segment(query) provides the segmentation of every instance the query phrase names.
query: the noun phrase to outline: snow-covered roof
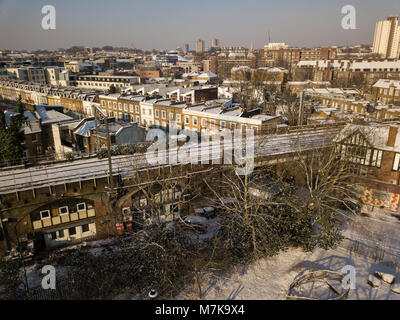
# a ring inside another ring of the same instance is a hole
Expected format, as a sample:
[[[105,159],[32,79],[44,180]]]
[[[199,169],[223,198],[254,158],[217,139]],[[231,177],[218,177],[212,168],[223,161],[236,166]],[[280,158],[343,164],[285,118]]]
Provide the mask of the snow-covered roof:
[[[205,72],[201,74],[197,77],[202,78],[216,78],[217,76],[217,75],[211,72]]]
[[[386,124],[370,123],[366,125],[361,125],[349,124],[345,126],[340,133],[336,138],[335,141],[341,141],[355,132],[360,131],[368,142],[375,148],[377,149],[396,152],[400,152],[400,124]],[[397,127],[398,131],[395,140],[394,147],[388,146],[389,133],[390,127]]]
[[[77,129],[76,129],[74,133],[77,135],[84,136],[89,136],[89,133],[90,129],[94,129],[95,127],[95,121],[93,120],[89,121],[87,121]]]
[[[255,115],[250,118],[255,119],[256,119],[264,121],[266,121],[280,117],[278,116],[271,116],[260,114],[256,115]]]
[[[328,81],[317,81],[308,80],[304,81],[288,81],[287,84],[290,85],[305,85],[309,84],[320,85],[326,85],[330,86],[332,84]]]
[[[38,120],[30,111],[24,111],[24,114],[25,118],[30,122],[28,123],[23,125],[23,129],[25,134],[30,134],[37,133],[41,132],[41,129],[40,124]],[[10,117],[15,116],[16,112],[8,110],[6,110],[5,112],[4,110],[5,116],[5,120],[7,127],[10,123]]]
[[[395,60],[397,61],[371,61],[353,62],[350,67],[350,70],[361,69],[359,70],[368,69],[375,69],[379,70],[380,69],[384,69],[388,70],[393,69],[399,71],[400,71],[400,60]]]
[[[38,106],[40,105],[36,106],[36,114],[39,119],[40,119],[42,124],[47,124],[60,122],[65,121],[73,120],[73,118],[60,112],[53,110],[48,110],[43,106]]]
[[[373,86],[373,87],[380,88],[388,88],[394,86],[396,90],[397,89],[400,89],[400,81],[398,80],[397,80],[379,79]]]

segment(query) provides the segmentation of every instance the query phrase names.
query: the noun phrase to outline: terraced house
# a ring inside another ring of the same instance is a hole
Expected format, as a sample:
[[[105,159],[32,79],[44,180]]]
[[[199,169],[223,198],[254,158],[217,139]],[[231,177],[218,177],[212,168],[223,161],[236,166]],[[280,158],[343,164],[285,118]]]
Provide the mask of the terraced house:
[[[139,83],[139,77],[135,76],[113,76],[87,75],[83,75],[78,77],[78,81],[77,79],[79,89],[80,88],[95,89],[108,90],[112,86],[117,88],[121,88]]]
[[[128,122],[136,121],[137,123],[141,123],[141,117],[140,102],[146,98],[140,95],[121,94],[117,93],[115,94],[101,95],[99,96],[100,108],[105,111],[108,116],[111,117]]]
[[[153,106],[154,110],[154,125],[157,127],[165,128],[165,129],[169,128],[171,122],[174,122],[176,129],[183,129],[183,118],[182,116],[184,107],[187,107],[186,103],[169,99],[164,99],[155,101]]]
[[[373,86],[374,97],[376,101],[381,102],[387,104],[391,104],[400,105],[400,80],[379,79]]]
[[[63,106],[65,112],[72,111],[83,117],[84,116],[92,116],[92,104],[98,103],[98,95],[104,92],[99,91],[79,89],[75,87],[58,87],[47,85],[40,85],[17,80],[0,80],[0,98],[4,100],[15,101],[20,97],[21,97],[23,103],[33,106],[34,105],[42,105]]]
[[[204,130],[216,132],[227,128],[232,130],[236,129],[240,129],[244,130],[249,129],[253,129],[257,133],[268,128],[275,127],[281,123],[281,116],[273,116],[261,115],[259,108],[251,111],[245,111],[240,104],[234,103],[233,100],[223,99],[219,99],[195,105],[188,105],[182,110],[183,116],[183,122],[184,128],[188,130],[200,132]]]

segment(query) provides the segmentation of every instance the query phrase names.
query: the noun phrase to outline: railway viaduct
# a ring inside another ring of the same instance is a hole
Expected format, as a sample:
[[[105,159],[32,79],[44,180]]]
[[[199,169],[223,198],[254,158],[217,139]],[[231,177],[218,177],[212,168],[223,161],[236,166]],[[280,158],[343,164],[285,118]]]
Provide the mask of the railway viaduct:
[[[179,210],[188,210],[188,204],[184,197],[189,197],[194,190],[202,190],[202,177],[207,174],[218,179],[221,168],[232,170],[232,166],[202,163],[186,163],[150,165],[145,154],[112,157],[112,176],[106,159],[87,159],[28,168],[13,169],[0,171],[0,195],[1,231],[0,251],[4,253],[20,244],[34,243],[35,247],[48,247],[76,242],[91,238],[103,238],[116,233],[116,224],[132,217],[131,209],[140,208],[157,204],[169,213]],[[341,129],[343,124],[308,126],[287,129],[276,132],[255,136],[254,166],[269,166],[291,161],[310,151],[331,146],[334,139]],[[206,153],[211,154],[211,148],[207,146],[199,148],[199,154]],[[223,152],[210,156],[217,162],[223,158]],[[169,156],[178,154],[182,150],[177,148],[167,152]],[[150,201],[147,193],[147,201],[143,190],[151,190]]]

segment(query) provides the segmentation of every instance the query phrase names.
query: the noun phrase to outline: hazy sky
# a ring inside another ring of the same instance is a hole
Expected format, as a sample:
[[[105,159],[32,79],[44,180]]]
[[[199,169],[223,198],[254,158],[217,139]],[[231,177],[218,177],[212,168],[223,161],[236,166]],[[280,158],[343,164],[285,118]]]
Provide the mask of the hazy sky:
[[[76,0],[0,0],[0,49],[47,49],[66,48],[76,45],[101,47],[105,45],[133,47],[144,49],[174,49],[188,42],[192,50],[196,39],[200,38],[206,40],[206,47],[210,46],[211,37],[219,38],[221,46],[238,45],[249,47],[252,40],[256,48],[261,48],[268,40],[267,33],[270,29],[271,42],[285,42],[291,46],[308,46],[362,44],[372,43],[375,21],[384,19],[389,15],[400,15],[400,0],[228,0]],[[341,8],[348,3],[356,8],[357,18],[357,30],[345,30],[341,28]],[[56,30],[42,30],[41,25],[42,15],[41,8],[49,3],[56,8]]]

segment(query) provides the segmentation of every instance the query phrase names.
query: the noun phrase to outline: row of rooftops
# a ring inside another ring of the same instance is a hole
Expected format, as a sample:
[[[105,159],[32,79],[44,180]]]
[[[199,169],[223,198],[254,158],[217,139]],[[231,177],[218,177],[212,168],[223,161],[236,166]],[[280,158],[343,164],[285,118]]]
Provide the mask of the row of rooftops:
[[[105,94],[105,90],[99,90],[71,87],[60,87],[29,82],[21,80],[5,79],[0,79],[0,86],[10,87],[51,95],[63,97],[69,97],[89,101],[93,101],[96,96]],[[212,85],[200,85],[188,87],[177,86],[165,84],[138,84],[127,86],[122,89],[122,93],[136,92],[144,94],[152,94],[157,93],[162,96],[163,96],[174,91],[179,92],[179,94],[185,94],[194,90],[217,88]],[[113,95],[107,95],[111,97]]]
[[[400,71],[400,60],[396,60],[392,61],[391,60],[377,61],[361,61],[339,60],[314,60],[310,61],[301,61],[297,63],[297,67],[313,67],[319,69],[336,69],[344,71],[348,70],[353,71]]]
[[[399,80],[380,79],[372,86],[375,88],[388,88],[393,87],[397,90],[400,90],[400,80]]]
[[[361,93],[359,91],[355,89],[337,88],[308,88],[304,90],[305,94],[311,96],[321,96],[334,97],[332,96],[339,97],[343,97],[348,98],[357,96]]]
[[[182,74],[182,76],[183,78],[192,77],[208,79],[209,78],[217,78],[217,75],[211,72],[205,72],[201,73],[193,72],[189,72],[191,73],[186,73]]]
[[[137,101],[147,105],[155,105],[185,109],[187,111],[206,113],[216,115],[221,115],[229,117],[238,117],[249,118],[261,121],[267,121],[276,117],[272,116],[262,115],[257,112],[254,114],[244,112],[241,104],[233,101],[233,99],[215,99],[193,104],[175,100],[176,99],[162,98],[156,98],[151,96],[147,96],[139,94],[125,94],[125,95],[117,93],[118,94],[100,95],[99,99],[110,99],[117,100],[121,99],[124,100]]]
[[[259,71],[266,72],[277,72],[288,73],[288,70],[284,68],[280,67],[260,67],[255,69],[248,66],[236,66],[231,69],[232,72],[237,72],[241,71],[246,72],[261,72]]]
[[[50,85],[46,85],[19,80],[5,79],[0,79],[0,86],[11,87],[31,91],[48,95],[51,95],[68,98],[73,98],[81,100],[89,101],[93,101],[97,95],[105,92],[101,90],[95,90],[85,89],[74,87],[59,87]]]

